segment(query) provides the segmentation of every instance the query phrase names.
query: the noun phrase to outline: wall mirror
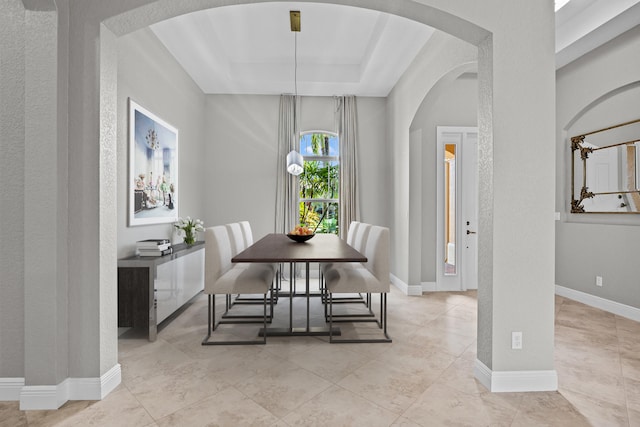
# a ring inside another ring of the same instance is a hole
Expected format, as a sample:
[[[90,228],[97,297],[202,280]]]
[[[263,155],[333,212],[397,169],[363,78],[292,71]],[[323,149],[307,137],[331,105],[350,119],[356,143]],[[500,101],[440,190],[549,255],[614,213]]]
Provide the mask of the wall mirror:
[[[571,213],[640,213],[640,119],[578,135],[571,138],[572,164]]]

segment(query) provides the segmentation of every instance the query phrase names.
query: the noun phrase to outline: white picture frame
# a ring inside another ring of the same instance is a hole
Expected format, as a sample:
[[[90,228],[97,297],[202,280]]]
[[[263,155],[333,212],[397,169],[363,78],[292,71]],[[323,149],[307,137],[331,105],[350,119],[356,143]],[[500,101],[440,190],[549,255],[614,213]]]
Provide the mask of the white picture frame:
[[[129,162],[127,186],[129,191],[129,226],[134,226],[175,222],[178,218],[179,196],[178,173],[178,129],[129,98]]]

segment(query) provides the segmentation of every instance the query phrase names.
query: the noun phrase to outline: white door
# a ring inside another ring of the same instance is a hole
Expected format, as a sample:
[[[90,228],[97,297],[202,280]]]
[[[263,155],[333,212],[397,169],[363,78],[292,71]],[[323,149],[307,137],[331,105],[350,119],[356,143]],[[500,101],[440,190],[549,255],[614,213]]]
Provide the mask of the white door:
[[[437,132],[437,212],[436,289],[442,291],[453,291],[471,289],[477,289],[477,252],[478,184],[478,132],[476,127],[446,127],[438,126]]]

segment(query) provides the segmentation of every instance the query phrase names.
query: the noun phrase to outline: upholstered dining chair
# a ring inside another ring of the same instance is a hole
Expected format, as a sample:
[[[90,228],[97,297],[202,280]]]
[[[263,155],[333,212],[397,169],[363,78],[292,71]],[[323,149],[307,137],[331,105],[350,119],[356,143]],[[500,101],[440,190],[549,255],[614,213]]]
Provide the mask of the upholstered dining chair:
[[[270,315],[267,314],[267,296],[273,281],[273,270],[268,265],[258,264],[252,264],[240,267],[231,263],[233,249],[227,226],[213,226],[205,229],[205,286],[204,293],[208,295],[208,328],[207,335],[201,344],[206,345],[243,344],[265,344],[267,323],[273,313],[273,305],[271,304]],[[263,312],[261,317],[264,330],[263,340],[247,340],[217,341],[211,340],[212,333],[221,323],[257,323],[251,316],[239,316],[242,320],[226,320],[222,319],[216,324],[215,301],[215,295],[231,295],[234,294],[262,294]]]
[[[236,255],[253,244],[253,235],[250,223],[247,221],[239,221],[241,222],[231,223],[226,225],[229,232],[232,244],[232,256]],[[235,304],[262,304],[261,299],[259,298],[239,294],[234,297],[230,295],[227,298],[227,308],[229,309]],[[274,305],[278,303],[278,292],[280,285],[278,276],[276,274],[275,278],[274,287],[271,291],[275,291],[272,296]],[[263,264],[269,266],[273,269],[275,274],[278,267],[272,264]],[[245,267],[251,265],[246,263],[240,263],[236,266]],[[230,317],[228,315],[224,317]]]
[[[387,294],[390,290],[390,245],[389,228],[377,226],[370,226],[368,232],[364,254],[367,258],[367,262],[360,264],[353,263],[346,265],[340,265],[336,263],[330,268],[325,271],[326,291],[328,295],[329,312],[328,316],[331,332],[333,327],[334,317],[334,294],[343,293],[351,293],[380,294],[380,314],[379,319],[373,318],[384,334],[384,338],[378,339],[335,339],[330,332],[330,342],[359,343],[392,342],[387,333]],[[372,320],[346,314],[341,316],[340,322],[366,322]],[[368,310],[370,314],[374,314],[370,304]]]
[[[347,243],[358,251],[364,253],[366,242],[366,240],[370,230],[371,224],[356,221],[352,221],[349,226],[347,234]],[[346,296],[334,298],[334,303],[361,303],[368,307],[370,304],[370,295],[363,296],[361,293],[356,296]],[[321,274],[320,289],[323,295],[322,301],[325,306],[325,319],[328,315],[326,308],[327,300],[327,295],[325,287],[324,275],[326,271],[336,265],[335,263],[323,263],[320,267]],[[360,263],[340,263],[339,265],[343,267],[357,267],[363,265]]]

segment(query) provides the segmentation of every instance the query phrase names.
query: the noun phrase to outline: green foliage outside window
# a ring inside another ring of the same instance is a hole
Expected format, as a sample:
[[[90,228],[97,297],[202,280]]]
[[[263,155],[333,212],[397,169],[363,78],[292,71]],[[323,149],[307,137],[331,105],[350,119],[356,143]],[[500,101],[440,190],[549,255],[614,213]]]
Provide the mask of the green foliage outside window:
[[[337,140],[337,136],[324,133],[311,133],[302,135],[300,143],[301,149],[304,159],[304,172],[299,176],[300,194],[299,220],[301,225],[314,229],[319,233],[330,233],[337,234],[339,229],[338,219],[339,208],[338,204],[339,192],[339,168]]]

